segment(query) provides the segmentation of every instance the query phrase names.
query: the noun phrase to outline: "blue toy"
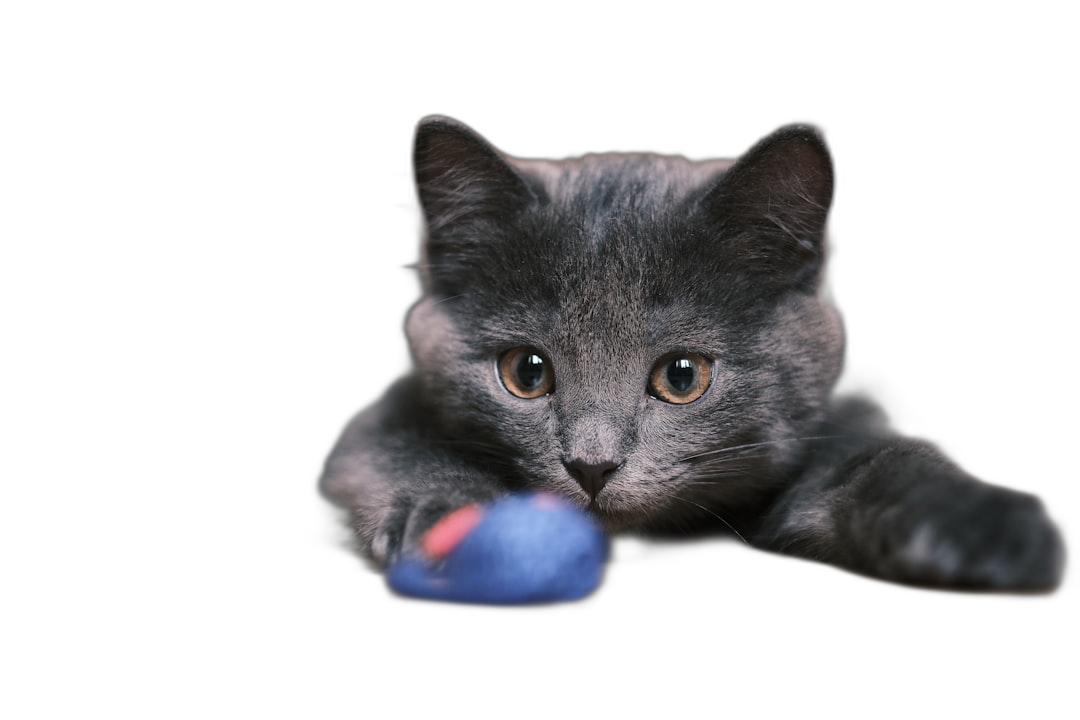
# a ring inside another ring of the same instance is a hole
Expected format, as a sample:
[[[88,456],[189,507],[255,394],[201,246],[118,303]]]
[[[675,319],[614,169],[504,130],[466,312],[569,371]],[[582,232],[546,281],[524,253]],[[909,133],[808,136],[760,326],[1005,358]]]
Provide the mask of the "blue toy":
[[[470,505],[454,511],[437,522],[422,538],[419,551],[405,555],[387,569],[386,576],[390,587],[400,594],[430,599],[497,604],[515,604],[573,600],[587,595],[599,584],[608,554],[607,538],[592,516],[555,495],[539,492],[512,493],[486,505]]]

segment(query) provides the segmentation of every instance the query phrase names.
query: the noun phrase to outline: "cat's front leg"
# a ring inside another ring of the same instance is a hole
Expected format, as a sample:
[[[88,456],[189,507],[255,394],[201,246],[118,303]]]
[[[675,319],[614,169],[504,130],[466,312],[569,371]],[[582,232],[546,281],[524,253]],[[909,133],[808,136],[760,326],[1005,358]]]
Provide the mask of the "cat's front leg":
[[[353,419],[332,452],[319,486],[325,496],[351,513],[362,551],[384,569],[391,587],[399,593],[433,599],[493,603],[518,603],[576,599],[590,593],[599,583],[607,557],[607,541],[595,520],[581,509],[553,495],[521,490],[522,482],[495,474],[491,459],[480,463],[469,456],[470,443],[450,439],[415,400],[413,383],[408,378],[392,388],[381,401]]]
[[[443,518],[462,508],[484,505],[509,491],[491,479],[456,477],[443,475],[429,475],[420,483],[410,483],[411,487],[391,494],[388,502],[375,504],[358,504],[349,508],[362,551],[380,566],[384,568],[406,554],[418,552],[425,535]]]
[[[467,456],[457,450],[459,445],[445,439],[416,400],[417,392],[413,378],[406,378],[393,386],[380,401],[359,414],[348,424],[327,460],[319,485],[323,495],[336,505],[349,512],[361,552],[383,568],[402,554],[416,549],[422,536],[442,517],[461,507],[488,502],[511,491],[503,479],[470,463]]]
[[[957,468],[930,445],[903,438],[874,441],[833,468],[818,467],[791,489],[772,510],[757,540],[765,547],[822,560],[883,579],[930,587],[1023,591],[1050,590],[1060,583],[1064,561],[1064,547],[1060,536],[1036,497],[978,481]]]

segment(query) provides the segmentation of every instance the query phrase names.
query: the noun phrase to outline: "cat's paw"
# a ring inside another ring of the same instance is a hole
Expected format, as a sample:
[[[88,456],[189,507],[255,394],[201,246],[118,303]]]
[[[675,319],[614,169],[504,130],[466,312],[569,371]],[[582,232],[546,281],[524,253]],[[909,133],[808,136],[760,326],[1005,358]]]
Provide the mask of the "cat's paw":
[[[592,592],[600,582],[608,553],[607,538],[591,516],[553,494],[528,492],[511,494],[485,505],[476,504],[460,508],[439,520],[421,537],[416,550],[404,554],[388,567],[386,573],[390,587],[401,594],[423,598],[477,603],[516,604],[578,599]]]
[[[914,584],[949,588],[1019,591],[1042,591],[1054,589],[1061,581],[1064,563],[1064,545],[1059,534],[1037,498],[999,488],[984,487],[982,492],[947,506],[936,505],[926,509],[922,517],[907,526],[907,532],[892,546],[887,563],[896,578]]]

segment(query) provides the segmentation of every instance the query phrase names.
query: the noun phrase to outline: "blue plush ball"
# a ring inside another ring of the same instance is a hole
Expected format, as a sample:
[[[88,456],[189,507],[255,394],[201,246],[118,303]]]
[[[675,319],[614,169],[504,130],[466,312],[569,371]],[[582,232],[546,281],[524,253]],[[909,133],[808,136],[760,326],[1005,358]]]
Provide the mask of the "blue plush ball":
[[[403,557],[387,569],[387,579],[391,588],[400,594],[424,598],[478,603],[515,604],[577,599],[588,594],[599,584],[608,555],[607,538],[592,516],[558,497],[547,493],[528,492],[510,494],[487,505],[469,508],[454,514],[442,528],[438,523],[421,544],[422,550]]]

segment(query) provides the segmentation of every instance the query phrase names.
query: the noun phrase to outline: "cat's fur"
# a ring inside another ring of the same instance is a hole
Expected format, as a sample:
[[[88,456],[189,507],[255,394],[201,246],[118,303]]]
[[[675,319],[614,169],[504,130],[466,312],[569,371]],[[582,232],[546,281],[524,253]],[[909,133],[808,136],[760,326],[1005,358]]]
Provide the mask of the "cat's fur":
[[[416,178],[427,229],[420,269],[424,295],[408,314],[407,331],[416,368],[349,424],[328,460],[320,486],[326,497],[352,513],[363,551],[382,565],[393,560],[441,516],[462,505],[523,488],[546,488],[590,508],[607,528],[688,531],[710,526],[731,529],[755,546],[816,559],[889,580],[932,586],[1021,590],[1054,588],[1061,579],[1064,551],[1060,537],[1035,497],[979,482],[928,444],[894,435],[872,403],[830,398],[842,364],[843,336],[840,319],[822,291],[826,220],[833,189],[832,161],[818,131],[806,126],[786,126],[764,139],[738,160],[697,161],[650,154],[603,154],[557,161],[511,159],[458,121],[432,116],[419,124],[415,148]],[[648,376],[656,361],[671,353],[697,352],[713,362],[711,386],[690,404],[668,404],[649,393]],[[554,370],[555,390],[534,400],[515,397],[500,380],[496,364],[503,352],[521,346],[536,348]],[[593,497],[575,467],[603,468],[604,487]]]

